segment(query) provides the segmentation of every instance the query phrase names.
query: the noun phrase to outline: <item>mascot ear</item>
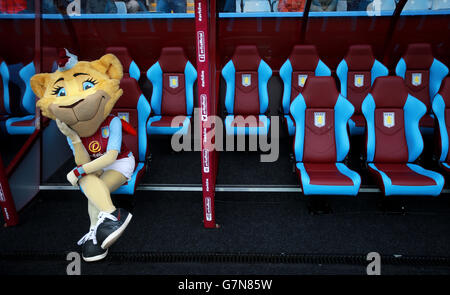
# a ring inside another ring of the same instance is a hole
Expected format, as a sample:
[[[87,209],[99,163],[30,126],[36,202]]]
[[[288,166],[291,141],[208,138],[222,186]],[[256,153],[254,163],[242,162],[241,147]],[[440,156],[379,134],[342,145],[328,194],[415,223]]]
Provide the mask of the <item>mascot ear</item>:
[[[46,90],[48,78],[49,78],[50,74],[46,73],[41,73],[33,76],[30,80],[30,84],[32,89],[36,96],[40,98],[42,98],[43,97]]]
[[[117,57],[115,55],[111,54],[107,54],[105,55],[99,59],[92,62],[91,61],[91,66],[96,70],[107,75],[112,79],[115,79],[120,80],[123,76],[123,68],[121,63]]]

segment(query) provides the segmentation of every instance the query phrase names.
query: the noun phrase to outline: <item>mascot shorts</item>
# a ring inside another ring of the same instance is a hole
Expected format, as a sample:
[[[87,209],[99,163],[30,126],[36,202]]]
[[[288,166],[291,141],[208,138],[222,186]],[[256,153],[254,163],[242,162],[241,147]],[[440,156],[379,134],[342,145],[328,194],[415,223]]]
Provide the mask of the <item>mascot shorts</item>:
[[[130,180],[133,174],[135,167],[135,160],[134,156],[130,153],[128,157],[117,160],[112,164],[104,168],[103,167],[103,171],[112,170],[119,172],[124,175],[127,179],[128,180]]]

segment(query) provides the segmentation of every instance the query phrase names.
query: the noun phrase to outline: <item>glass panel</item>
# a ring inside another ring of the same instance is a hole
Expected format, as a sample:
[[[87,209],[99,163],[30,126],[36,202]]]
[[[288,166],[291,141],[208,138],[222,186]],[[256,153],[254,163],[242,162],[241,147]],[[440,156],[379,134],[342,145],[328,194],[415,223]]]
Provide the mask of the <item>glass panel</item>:
[[[10,0],[12,1],[0,0],[0,39],[4,41],[0,47],[0,144],[0,153],[5,167],[12,163],[13,158],[35,130],[35,99],[34,95],[30,90],[29,80],[35,72],[34,55],[35,38],[34,11],[34,7],[30,7],[28,1]]]

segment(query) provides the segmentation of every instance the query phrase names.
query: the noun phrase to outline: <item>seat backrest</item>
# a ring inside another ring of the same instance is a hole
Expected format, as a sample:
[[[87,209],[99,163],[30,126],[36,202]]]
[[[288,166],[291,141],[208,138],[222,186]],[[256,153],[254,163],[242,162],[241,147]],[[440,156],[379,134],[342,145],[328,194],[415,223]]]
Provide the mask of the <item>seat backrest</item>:
[[[26,65],[19,71],[19,75],[22,81],[25,86],[23,93],[21,102],[23,110],[27,113],[30,114],[34,114],[35,112],[36,98],[34,93],[32,90],[30,82],[31,77],[35,75],[36,71],[35,70],[34,62],[30,62],[30,63]]]
[[[450,9],[450,1],[437,0],[433,0],[432,7],[433,10],[444,9]]]
[[[307,81],[304,89],[291,104],[290,112],[295,122],[294,152],[297,162],[305,162],[326,163],[343,161],[349,150],[349,139],[347,129],[347,123],[353,113],[354,108],[349,101],[339,94],[336,87],[335,80],[331,77],[310,77]]]
[[[194,67],[186,57],[183,48],[179,47],[167,47],[162,49],[159,59],[147,72],[147,76],[153,85],[153,90],[151,100],[152,111],[157,115],[166,115],[170,116],[185,115],[192,115],[193,109],[193,87],[197,77],[197,73]]]
[[[3,84],[4,84],[3,75],[1,74],[1,70],[2,66],[4,63],[3,59],[0,56],[0,115],[4,115],[8,114],[8,113],[5,107],[5,103],[4,98],[5,100],[4,90],[5,88]]]
[[[123,67],[124,75],[124,76],[128,76],[133,78],[139,81],[141,73],[139,68],[138,66],[132,58],[129,52],[128,48],[124,47],[117,46],[114,46],[106,48],[105,53],[110,53],[115,55],[120,61]]]
[[[448,77],[443,80],[442,85],[438,93],[434,98],[432,105],[432,110],[435,115],[438,122],[438,130],[436,130],[437,142],[437,149],[440,162],[450,162],[449,152],[449,148],[450,116],[450,77]]]
[[[423,149],[423,140],[419,128],[419,121],[426,112],[426,107],[422,102],[408,93],[408,91],[400,77],[380,77],[376,79],[371,91],[364,100],[362,106],[362,112],[366,120],[367,125],[366,132],[366,154],[368,162],[399,163],[414,162],[421,153]]]
[[[387,68],[380,62],[376,60],[373,54],[372,47],[369,45],[354,45],[349,47],[348,51],[344,59],[340,63],[336,71],[338,77],[340,81],[341,94],[349,100],[354,105],[356,114],[361,113],[361,103],[370,91],[371,88],[376,78],[380,76],[387,76],[389,73]]]
[[[403,9],[404,10],[426,10],[430,9],[432,4],[431,0],[408,0]]]
[[[401,76],[404,80],[410,94],[419,99],[426,105],[428,113],[430,111],[432,100],[439,90],[442,80],[448,73],[448,68],[441,62],[434,58],[432,51],[431,45],[426,43],[416,43],[414,44],[409,44],[405,53],[396,66],[396,72],[397,76]]]
[[[282,102],[283,110],[284,114],[288,114],[291,102],[302,92],[308,77],[317,76],[331,76],[331,70],[320,59],[315,46],[313,45],[295,45],[289,57],[280,69],[280,76],[283,80],[284,88]]]
[[[244,1],[244,11],[242,12],[271,12],[270,2],[266,1],[254,0],[248,0]],[[236,4],[236,7],[240,7],[241,3],[240,5],[241,2],[238,0]]]
[[[118,15],[119,14],[127,14],[127,9],[126,5],[124,1],[115,1],[114,3],[116,6]]]
[[[31,88],[30,81],[31,77],[35,74],[35,69],[33,61],[25,65],[24,67],[22,63],[8,65],[3,61],[0,65],[0,74],[2,77],[3,82],[4,104],[5,109],[8,114],[12,115],[35,114],[35,96]]]
[[[122,139],[126,145],[134,154],[136,161],[143,162],[145,161],[147,153],[147,137],[146,126],[150,113],[150,105],[145,97],[142,93],[136,80],[130,77],[123,77],[120,83],[120,86],[123,91],[123,95],[119,99],[110,114],[117,116],[123,120],[127,121],[137,132],[137,136],[134,136],[123,131]]]
[[[252,45],[237,46],[231,60],[226,64],[222,70],[222,74],[226,83],[226,90],[225,105],[227,113],[239,115],[257,115],[265,113],[268,107],[268,98],[267,83],[272,74],[272,70],[260,57],[256,47]]]

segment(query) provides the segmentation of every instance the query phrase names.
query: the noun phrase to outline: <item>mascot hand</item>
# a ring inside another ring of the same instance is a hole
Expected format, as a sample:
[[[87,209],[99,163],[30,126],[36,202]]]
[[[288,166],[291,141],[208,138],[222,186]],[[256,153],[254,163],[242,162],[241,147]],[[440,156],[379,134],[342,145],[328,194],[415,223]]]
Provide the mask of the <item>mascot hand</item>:
[[[75,169],[71,171],[67,174],[67,180],[73,185],[71,186],[77,187],[78,185],[78,180],[79,180],[75,174],[74,171]]]
[[[58,119],[56,119],[56,122],[59,129],[63,134],[71,139],[72,143],[80,142],[81,141],[80,138],[76,132],[68,126],[67,125],[67,124],[63,122]]]

